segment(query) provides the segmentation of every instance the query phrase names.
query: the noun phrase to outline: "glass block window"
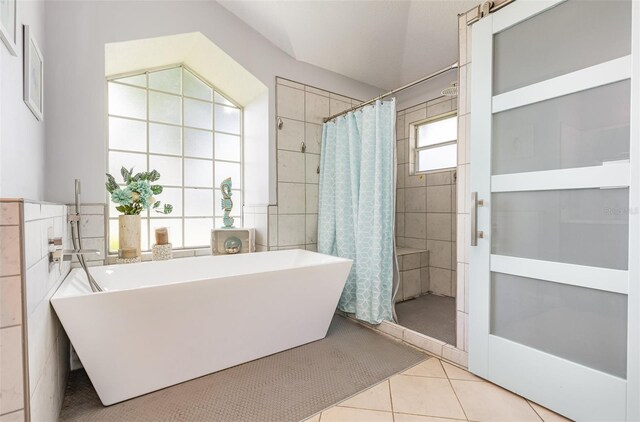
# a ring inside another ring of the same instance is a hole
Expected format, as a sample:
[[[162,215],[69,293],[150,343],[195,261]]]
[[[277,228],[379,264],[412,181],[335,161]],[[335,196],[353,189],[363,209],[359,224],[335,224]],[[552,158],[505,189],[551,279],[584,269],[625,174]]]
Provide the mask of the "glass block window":
[[[457,115],[448,115],[434,119],[415,125],[415,154],[416,172],[424,172],[452,168],[457,166]]]
[[[108,80],[108,171],[120,182],[120,167],[134,168],[134,172],[156,169],[162,175],[158,183],[165,189],[156,199],[174,206],[173,212],[168,215],[145,211],[142,216],[142,250],[149,250],[154,242],[154,230],[158,227],[168,227],[170,240],[175,249],[186,248],[209,247],[211,228],[222,226],[219,185],[227,177],[232,177],[234,207],[231,215],[235,218],[234,226],[242,226],[242,108],[184,66],[172,67]],[[118,250],[118,212],[110,201],[108,242],[110,253]]]

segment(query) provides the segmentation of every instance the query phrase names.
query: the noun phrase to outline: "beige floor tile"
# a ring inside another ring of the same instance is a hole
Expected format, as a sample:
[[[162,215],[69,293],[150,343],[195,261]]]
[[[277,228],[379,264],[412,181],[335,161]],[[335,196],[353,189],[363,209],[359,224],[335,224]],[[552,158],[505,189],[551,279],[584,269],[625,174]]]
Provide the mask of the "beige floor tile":
[[[465,419],[464,413],[447,379],[400,375],[390,378],[390,386],[394,411],[404,413],[448,418]]]
[[[447,376],[443,369],[439,359],[435,358],[431,358],[411,368],[403,373],[404,375],[423,376],[427,377],[446,378]]]
[[[319,414],[303,421],[304,422],[319,422],[320,420],[320,414]]]
[[[383,382],[339,404],[339,406],[373,410],[388,411],[392,411],[388,380]]]
[[[426,416],[412,415],[406,414],[394,413],[394,421],[397,422],[452,422],[459,421],[458,419],[442,418]]]
[[[528,401],[530,405],[531,405],[538,415],[545,422],[567,422],[572,421],[552,411],[533,402]]]
[[[454,380],[480,381],[484,381],[482,379],[461,368],[457,367],[446,362],[442,362],[442,365],[449,379]]]
[[[540,422],[540,418],[538,416],[523,398],[516,395],[493,384],[486,382],[478,382],[455,380],[451,380],[452,385],[469,420],[487,422],[497,421]]]
[[[321,415],[321,422],[393,422],[393,416],[391,412],[386,412],[342,407],[334,407],[324,411]]]

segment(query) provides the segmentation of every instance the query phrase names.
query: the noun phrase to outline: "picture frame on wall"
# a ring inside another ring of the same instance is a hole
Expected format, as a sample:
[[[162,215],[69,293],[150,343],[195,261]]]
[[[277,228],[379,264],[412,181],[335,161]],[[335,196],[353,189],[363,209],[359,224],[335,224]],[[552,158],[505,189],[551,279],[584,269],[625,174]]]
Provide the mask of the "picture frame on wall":
[[[24,78],[23,82],[24,86],[24,101],[35,116],[37,120],[43,120],[43,94],[44,74],[43,70],[44,64],[42,53],[36,41],[33,37],[29,25],[24,25]]]
[[[18,56],[18,51],[17,47],[18,37],[17,10],[17,0],[0,0],[0,37],[8,50],[13,56]]]

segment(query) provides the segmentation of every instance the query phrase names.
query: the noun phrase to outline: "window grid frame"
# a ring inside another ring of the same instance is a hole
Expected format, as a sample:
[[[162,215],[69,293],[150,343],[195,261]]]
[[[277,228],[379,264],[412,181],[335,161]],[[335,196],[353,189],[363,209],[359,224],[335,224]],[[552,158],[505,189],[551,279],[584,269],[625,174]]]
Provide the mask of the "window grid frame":
[[[215,178],[216,162],[238,164],[240,168],[240,187],[231,189],[233,193],[239,197],[238,213],[232,213],[232,217],[239,217],[242,222],[244,218],[243,206],[244,202],[244,167],[243,163],[244,149],[244,108],[196,72],[184,64],[171,65],[114,75],[106,78],[106,135],[107,155],[106,168],[109,169],[110,152],[115,152],[140,155],[145,155],[147,170],[149,170],[151,156],[180,158],[182,185],[174,185],[162,184],[163,188],[172,188],[181,189],[181,213],[179,217],[161,214],[153,215],[151,210],[147,210],[140,214],[147,229],[147,248],[143,252],[151,251],[152,241],[151,224],[152,220],[181,219],[181,234],[182,246],[173,248],[176,250],[188,250],[209,248],[210,245],[185,246],[186,237],[185,224],[186,220],[210,219],[212,224],[211,229],[216,228],[216,220],[222,217],[224,213],[216,208],[216,189]],[[109,113],[109,84],[115,84],[145,90],[146,119],[113,114]],[[139,122],[145,124],[145,138],[146,151],[125,150],[117,148],[110,148],[109,119],[113,118]],[[180,128],[181,142],[181,148],[180,155],[150,152],[150,124],[158,124]],[[170,123],[150,119],[149,92],[155,92],[180,98],[180,114],[181,124]],[[212,163],[212,176],[213,184],[211,188],[185,185],[185,159],[208,161]],[[202,216],[185,216],[185,189],[200,189],[212,192],[212,215]],[[197,130],[210,133],[212,146],[212,158],[185,156],[185,147],[184,136],[185,130]],[[184,125],[185,99],[211,104],[212,129],[189,126]],[[152,73],[180,68],[180,94],[149,87],[149,75]],[[217,134],[237,136],[240,144],[240,154],[239,161],[216,159],[215,143]],[[216,106],[234,109],[239,111],[239,134],[216,130],[215,123]],[[185,70],[212,90],[211,101],[184,95]],[[109,206],[107,212],[108,220],[106,237],[107,241],[107,255],[117,255],[117,250],[111,250],[111,239],[110,221],[117,221],[120,214],[113,216],[110,196],[107,191],[106,195]],[[116,80],[141,75],[145,76],[145,87]],[[232,105],[216,101],[216,94],[229,101]]]
[[[452,111],[419,121],[412,124],[413,134],[413,140],[412,144],[413,154],[413,158],[415,165],[415,174],[425,174],[450,170],[453,170],[457,168],[458,156],[458,152],[456,148],[456,163],[454,166],[425,170],[420,170],[419,153],[430,149],[436,149],[447,146],[453,145],[458,143],[458,134],[456,129],[456,139],[449,141],[442,142],[421,147],[418,146],[418,132],[420,127],[429,124],[455,117],[458,118],[458,114],[457,111]],[[457,129],[457,120],[456,122],[456,127]]]

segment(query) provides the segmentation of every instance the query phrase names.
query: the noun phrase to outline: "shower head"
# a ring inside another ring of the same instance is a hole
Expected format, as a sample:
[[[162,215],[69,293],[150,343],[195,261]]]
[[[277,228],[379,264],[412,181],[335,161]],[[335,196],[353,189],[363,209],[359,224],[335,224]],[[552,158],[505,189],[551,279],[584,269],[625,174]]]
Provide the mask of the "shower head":
[[[451,82],[450,86],[446,88],[441,91],[441,94],[445,96],[452,97],[457,96],[458,92],[457,84],[454,80],[454,82]]]

